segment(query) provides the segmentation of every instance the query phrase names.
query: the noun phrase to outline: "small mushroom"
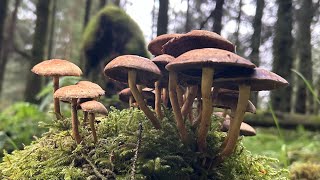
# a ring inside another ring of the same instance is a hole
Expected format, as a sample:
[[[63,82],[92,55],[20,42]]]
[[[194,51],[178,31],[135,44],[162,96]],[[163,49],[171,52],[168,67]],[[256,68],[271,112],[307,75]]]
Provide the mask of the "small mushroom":
[[[129,103],[130,108],[131,107],[134,106],[135,101],[131,91],[130,88],[125,88],[118,93],[119,97],[119,98],[122,102]],[[145,101],[148,105],[153,106],[154,106],[154,103],[150,104],[148,103],[150,102],[154,102],[155,96],[155,95],[152,89],[148,88],[143,88],[141,92],[142,95]]]
[[[171,55],[162,54],[152,59],[153,62],[157,65],[161,72],[162,76],[159,80],[155,82],[155,111],[158,117],[158,118],[162,119],[163,117],[163,115],[161,111],[161,99],[163,104],[165,100],[162,100],[165,98],[161,98],[161,92],[163,88],[165,92],[168,86],[169,77],[169,75],[168,71],[165,68],[166,65],[170,62],[174,60],[174,57],[170,56]]]
[[[71,62],[66,60],[56,59],[52,59],[50,60],[46,60],[34,66],[31,71],[38,75],[49,76],[53,77],[53,81],[54,93],[58,88],[59,90],[59,77],[64,76],[80,76],[82,73],[81,69],[76,65]],[[56,114],[56,118],[59,119],[62,117],[60,110],[59,99],[55,98],[54,99],[54,111]]]
[[[161,73],[159,69],[153,62],[148,59],[139,56],[133,55],[124,55],[118,57],[114,59],[105,66],[104,70],[104,74],[109,77],[115,80],[122,82],[127,82],[132,93],[136,101],[141,109],[150,120],[153,125],[156,129],[160,129],[161,127],[159,120],[155,116],[153,112],[147,107],[144,101],[143,97],[137,88],[137,84],[144,85],[152,84],[156,81],[161,77]]]
[[[240,128],[240,135],[247,136],[255,136],[256,134],[256,132],[254,128],[248,124],[243,122],[242,121]],[[222,124],[221,131],[226,132],[230,129],[231,121],[233,120],[230,120],[228,116],[227,116],[223,122]]]
[[[59,89],[54,93],[54,98],[65,99],[71,99],[71,106],[72,126],[72,134],[77,143],[80,144],[80,143],[82,139],[79,133],[78,126],[77,104],[77,100],[80,98],[95,98],[99,97],[99,92],[98,94],[95,90],[87,88],[87,89],[82,86],[76,85],[69,85],[71,86],[66,86]]]
[[[261,68],[255,68],[252,74],[248,75],[243,75],[235,73],[229,75],[224,73],[223,78],[218,78],[214,80],[214,86],[217,87],[233,90],[239,90],[239,96],[236,110],[232,124],[227,136],[227,143],[225,147],[220,154],[220,158],[224,159],[226,157],[231,155],[236,145],[240,129],[240,126],[243,120],[246,107],[247,107],[249,96],[250,98],[250,91],[272,90],[278,88],[284,87],[288,85],[287,81],[278,75]]]
[[[93,137],[95,144],[97,141],[97,137],[95,128],[94,123],[95,118],[95,114],[98,114],[107,115],[108,111],[107,110],[103,104],[97,101],[91,100],[93,101],[87,101],[83,103],[80,104],[82,110],[89,113],[89,122]]]
[[[201,77],[201,89],[202,105],[201,120],[200,125],[198,131],[198,147],[201,152],[206,151],[206,139],[207,135],[211,122],[211,117],[213,110],[212,106],[212,102],[211,89],[213,85],[213,79],[215,72],[217,73],[222,72],[227,69],[240,69],[243,71],[251,71],[256,66],[249,61],[231,52],[225,50],[212,48],[204,48],[202,49],[195,49],[187,52],[181,55],[167,65],[166,67],[170,72],[178,72],[192,76],[196,76]]]

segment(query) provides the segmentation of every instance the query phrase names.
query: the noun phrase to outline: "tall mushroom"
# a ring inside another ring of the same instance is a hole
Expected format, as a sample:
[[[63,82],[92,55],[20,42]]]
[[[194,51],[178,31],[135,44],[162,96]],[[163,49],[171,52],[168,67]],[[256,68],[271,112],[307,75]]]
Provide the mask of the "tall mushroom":
[[[150,85],[152,88],[152,84],[156,81],[161,77],[161,73],[158,67],[151,61],[149,59],[134,55],[124,55],[118,57],[114,59],[105,66],[104,70],[104,74],[109,77],[115,80],[122,82],[127,82],[132,93],[136,101],[141,109],[150,120],[153,125],[156,129],[160,129],[161,127],[159,120],[155,116],[153,112],[147,107],[141,94],[137,88],[137,84],[144,85]]]
[[[97,101],[93,100],[91,101],[87,101],[83,103],[80,104],[82,110],[89,113],[89,122],[93,137],[95,144],[97,141],[97,137],[95,128],[94,124],[95,116],[96,112],[98,114],[107,115],[108,111],[107,110],[103,104]]]
[[[80,98],[97,98],[99,95],[95,90],[87,88],[82,87],[84,86],[74,85],[69,85],[71,86],[66,86],[59,89],[54,93],[54,97],[56,98],[67,99],[71,99],[71,106],[72,126],[72,133],[74,138],[79,145],[82,139],[79,133],[78,126],[77,104],[77,99]]]
[[[278,75],[261,68],[255,68],[252,74],[248,75],[248,74],[244,75],[240,73],[238,74],[222,74],[223,78],[219,78],[215,79],[213,83],[215,87],[219,87],[232,90],[239,90],[239,96],[237,104],[237,108],[235,114],[234,120],[231,123],[231,127],[228,132],[227,138],[227,142],[224,148],[220,154],[220,158],[223,159],[226,157],[231,155],[236,145],[237,140],[239,134],[240,126],[243,120],[246,107],[247,107],[248,101],[250,95],[250,91],[254,91],[271,90],[289,85],[287,81]]]
[[[222,72],[227,69],[239,69],[244,72],[251,71],[256,66],[249,61],[231,52],[225,50],[212,48],[204,48],[202,49],[195,49],[187,52],[181,55],[167,65],[166,67],[170,72],[178,72],[192,76],[201,76],[201,87],[202,105],[201,120],[200,125],[198,131],[198,137],[197,141],[199,150],[202,152],[206,151],[206,139],[207,135],[211,122],[211,116],[213,111],[212,106],[212,102],[211,89],[213,85],[213,78],[215,73]]]
[[[158,117],[158,118],[162,119],[163,117],[163,115],[161,111],[161,100],[165,101],[164,98],[161,98],[161,93],[162,89],[165,91],[167,91],[168,84],[169,78],[169,74],[165,67],[168,63],[174,60],[174,57],[170,56],[171,55],[162,54],[152,59],[153,62],[157,65],[161,72],[162,76],[159,80],[155,82],[155,111]]]
[[[56,59],[52,59],[50,60],[46,60],[34,66],[31,71],[38,75],[49,76],[53,77],[53,81],[54,93],[58,88],[59,90],[59,77],[64,76],[78,76],[82,75],[82,72],[80,68],[76,65],[71,62],[66,60]],[[60,110],[59,99],[55,98],[54,99],[54,111],[56,114],[56,118],[59,119],[62,117]]]

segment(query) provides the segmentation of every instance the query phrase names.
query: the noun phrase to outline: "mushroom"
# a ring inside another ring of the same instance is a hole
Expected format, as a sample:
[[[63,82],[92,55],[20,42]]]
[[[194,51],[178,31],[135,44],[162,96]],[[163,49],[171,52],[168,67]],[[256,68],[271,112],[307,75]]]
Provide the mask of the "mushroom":
[[[87,101],[83,103],[80,104],[82,110],[89,113],[89,122],[93,137],[95,144],[97,141],[97,137],[95,128],[94,123],[95,117],[95,113],[101,114],[103,115],[107,115],[108,111],[107,110],[103,104],[97,101],[93,100],[91,101]]]
[[[77,99],[82,98],[95,98],[99,97],[99,93],[92,89],[82,87],[84,86],[74,85],[69,85],[71,86],[66,86],[59,89],[54,93],[54,98],[71,99],[71,106],[72,126],[72,134],[77,143],[80,144],[80,143],[82,139],[79,133],[78,126],[77,104]]]
[[[66,60],[56,59],[52,59],[50,60],[46,60],[34,66],[31,71],[36,74],[46,76],[51,76],[53,77],[53,81],[54,93],[58,88],[59,90],[59,77],[62,76],[81,76],[82,72],[80,68],[76,65],[71,62]],[[62,117],[60,110],[59,99],[55,98],[54,99],[54,111],[56,115],[56,118],[59,119]]]
[[[247,136],[255,136],[256,134],[256,132],[254,128],[248,124],[243,122],[242,121],[240,128],[240,135]],[[222,124],[221,131],[226,132],[230,129],[230,125],[232,120],[227,116],[223,122]]]
[[[231,155],[236,145],[237,140],[239,135],[240,127],[244,117],[245,110],[247,106],[249,97],[251,91],[272,90],[278,88],[284,87],[288,85],[287,81],[278,75],[261,68],[255,68],[252,74],[248,75],[241,75],[241,73],[237,74],[238,73],[230,74],[222,74],[223,78],[219,78],[215,79],[213,83],[215,87],[219,87],[232,90],[239,90],[239,96],[236,111],[234,116],[234,120],[232,122],[231,127],[228,132],[227,139],[227,143],[224,148],[220,153],[220,157],[222,160],[226,157]]]
[[[202,30],[193,30],[187,33],[170,40],[169,42],[163,45],[163,52],[170,55],[174,57],[177,57],[182,54],[186,52],[194,49],[209,48],[217,48],[233,52],[235,51],[235,46],[230,42],[222,37],[218,34],[210,31]]]
[[[157,65],[160,70],[162,75],[161,79],[155,82],[155,111],[158,117],[158,118],[162,119],[163,117],[163,115],[161,111],[161,99],[163,104],[165,102],[164,98],[161,98],[161,90],[163,89],[164,92],[167,91],[168,84],[169,78],[169,74],[165,67],[168,63],[174,60],[174,57],[170,56],[171,55],[162,54],[152,59],[153,62]]]
[[[118,93],[119,97],[119,98],[122,102],[129,103],[129,105],[130,107],[134,105],[135,101],[131,91],[130,88],[125,88]],[[154,102],[155,96],[155,95],[152,89],[148,88],[143,88],[141,92],[142,95],[145,101],[149,105],[154,106],[154,103],[150,104],[149,103],[150,101]]]
[[[211,122],[211,117],[213,110],[212,106],[212,102],[211,89],[213,85],[213,79],[215,72],[217,73],[222,72],[227,69],[240,69],[245,72],[250,71],[256,66],[249,61],[231,52],[225,50],[212,48],[204,48],[202,49],[195,49],[187,52],[181,55],[167,65],[166,67],[170,72],[178,72],[192,76],[201,76],[201,89],[202,105],[201,120],[200,125],[198,131],[198,137],[197,141],[199,150],[202,152],[206,151],[206,139],[207,135]]]
[[[101,96],[105,94],[105,91],[97,84],[90,81],[80,81],[75,84],[81,86],[82,86],[82,87],[91,89],[97,92],[99,95],[96,100],[100,97]],[[82,103],[88,101],[93,100],[95,99],[91,98],[80,98],[82,99],[78,99],[78,106]],[[88,112],[84,111],[83,110],[84,117],[83,118],[84,120],[84,124],[85,126],[88,119]]]
[[[157,56],[163,54],[162,50],[162,46],[168,42],[168,41],[181,35],[182,34],[165,34],[158,36],[154,39],[148,44],[148,49],[153,55]]]
[[[149,59],[134,55],[124,55],[118,57],[114,59],[105,66],[104,70],[104,74],[109,77],[115,80],[122,82],[128,82],[129,86],[133,96],[141,109],[150,120],[153,125],[156,129],[160,129],[161,127],[159,120],[155,116],[151,110],[147,107],[144,101],[143,97],[137,88],[137,84],[149,85],[154,83],[156,81],[161,77],[161,73],[158,67],[151,61]]]

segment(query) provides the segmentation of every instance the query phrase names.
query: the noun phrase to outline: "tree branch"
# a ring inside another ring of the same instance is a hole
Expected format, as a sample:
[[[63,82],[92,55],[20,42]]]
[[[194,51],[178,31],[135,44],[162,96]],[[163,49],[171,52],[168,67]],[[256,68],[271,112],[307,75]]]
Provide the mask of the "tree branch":
[[[215,10],[214,8],[210,13],[210,14],[205,20],[200,23],[200,29],[199,27],[200,30],[204,28],[204,26],[208,21],[210,18],[214,16],[216,11]]]
[[[15,52],[21,56],[27,59],[27,60],[31,60],[32,58],[32,56],[28,53],[18,48],[16,44],[14,44],[13,47],[14,52]]]

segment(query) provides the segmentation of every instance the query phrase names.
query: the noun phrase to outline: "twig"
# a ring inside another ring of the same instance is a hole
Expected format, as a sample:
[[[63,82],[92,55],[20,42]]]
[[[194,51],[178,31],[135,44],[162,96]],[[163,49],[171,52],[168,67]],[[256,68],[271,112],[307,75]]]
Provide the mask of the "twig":
[[[138,156],[139,150],[141,145],[142,133],[143,129],[142,122],[139,122],[139,127],[138,131],[139,129],[138,135],[137,146],[136,144],[135,154],[133,158],[133,162],[131,172],[131,180],[135,180],[136,164]]]
[[[97,177],[103,180],[107,180],[107,178],[99,172],[97,168],[91,161],[87,156],[82,153],[82,157],[86,160],[93,169],[93,170]],[[108,171],[108,173],[112,175],[113,177],[117,177],[116,176],[112,171]]]

